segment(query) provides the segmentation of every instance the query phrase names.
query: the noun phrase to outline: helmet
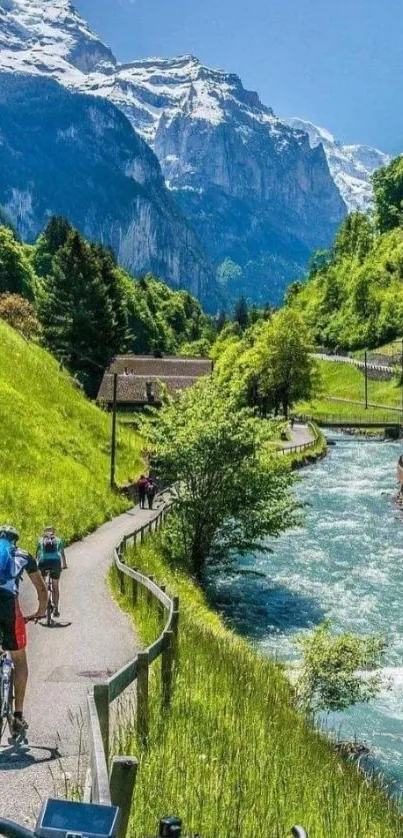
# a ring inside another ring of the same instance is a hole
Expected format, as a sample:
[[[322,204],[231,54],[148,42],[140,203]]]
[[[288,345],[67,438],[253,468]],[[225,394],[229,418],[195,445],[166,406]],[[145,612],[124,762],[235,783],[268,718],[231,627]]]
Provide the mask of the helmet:
[[[0,526],[0,538],[5,538],[10,541],[18,541],[19,537],[19,532],[11,525],[5,524]]]

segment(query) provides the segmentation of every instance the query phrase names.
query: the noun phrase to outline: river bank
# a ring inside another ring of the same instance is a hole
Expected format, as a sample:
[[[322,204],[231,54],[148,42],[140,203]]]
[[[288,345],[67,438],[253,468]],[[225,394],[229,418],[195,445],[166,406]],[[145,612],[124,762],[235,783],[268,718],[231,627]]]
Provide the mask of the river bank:
[[[360,633],[382,633],[389,641],[385,673],[391,684],[372,705],[329,716],[325,723],[342,738],[365,740],[373,752],[377,766],[399,792],[403,787],[403,722],[400,697],[403,680],[403,612],[400,594],[403,587],[403,559],[402,512],[394,503],[396,495],[396,464],[401,448],[399,444],[354,439],[331,431],[336,442],[325,459],[303,471],[296,489],[301,502],[306,505],[306,527],[286,533],[277,540],[270,540],[265,550],[243,562],[242,572],[232,580],[220,578],[215,587],[215,603],[236,629],[254,641],[262,652],[288,662],[296,660],[295,636],[302,631],[308,631],[326,618],[330,618],[335,630],[350,630]],[[248,578],[243,575],[245,569],[262,575]]]

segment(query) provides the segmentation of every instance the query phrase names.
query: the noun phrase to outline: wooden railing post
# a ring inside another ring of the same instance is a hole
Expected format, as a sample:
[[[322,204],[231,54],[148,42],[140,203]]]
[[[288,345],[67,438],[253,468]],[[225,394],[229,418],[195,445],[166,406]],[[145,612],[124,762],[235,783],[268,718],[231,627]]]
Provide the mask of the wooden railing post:
[[[106,762],[108,765],[109,757],[109,691],[108,684],[100,683],[94,685],[94,698],[97,710],[102,737],[104,748]]]
[[[137,667],[137,731],[140,741],[146,744],[149,732],[149,657],[148,652],[140,652],[138,656]]]
[[[174,653],[174,635],[173,631],[167,631],[164,635],[164,643],[162,653],[161,667],[162,679],[162,703],[164,708],[166,709],[170,706],[172,693],[172,676]]]
[[[120,820],[117,834],[117,838],[126,838],[129,823],[136,777],[138,769],[138,759],[130,757],[113,757],[112,768],[110,779],[111,804],[120,808]]]

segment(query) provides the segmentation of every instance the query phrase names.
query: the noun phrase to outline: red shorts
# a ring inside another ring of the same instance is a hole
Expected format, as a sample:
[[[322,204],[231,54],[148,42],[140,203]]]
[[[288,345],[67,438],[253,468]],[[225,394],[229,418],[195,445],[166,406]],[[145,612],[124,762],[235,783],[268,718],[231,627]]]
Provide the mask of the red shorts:
[[[25,621],[20,609],[18,598],[10,596],[11,597],[0,597],[0,625],[1,645],[4,651],[16,651],[24,649],[27,641]]]

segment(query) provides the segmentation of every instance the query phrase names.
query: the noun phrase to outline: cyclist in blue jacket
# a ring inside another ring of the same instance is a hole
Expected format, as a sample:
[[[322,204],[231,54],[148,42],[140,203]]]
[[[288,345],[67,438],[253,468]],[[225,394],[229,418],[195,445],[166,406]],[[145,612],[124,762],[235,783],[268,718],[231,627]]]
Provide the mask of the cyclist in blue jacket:
[[[35,560],[28,552],[17,547],[19,533],[12,525],[0,525],[0,540],[5,539],[9,547],[13,567],[9,577],[0,584],[0,632],[2,650],[10,653],[14,666],[15,708],[12,730],[13,735],[20,735],[29,727],[23,716],[24,701],[28,677],[28,669],[26,653],[26,634],[25,623],[30,620],[42,618],[46,613],[47,597],[46,588]],[[36,590],[38,597],[38,609],[36,613],[24,619],[19,604],[19,587],[24,571],[27,573]]]

